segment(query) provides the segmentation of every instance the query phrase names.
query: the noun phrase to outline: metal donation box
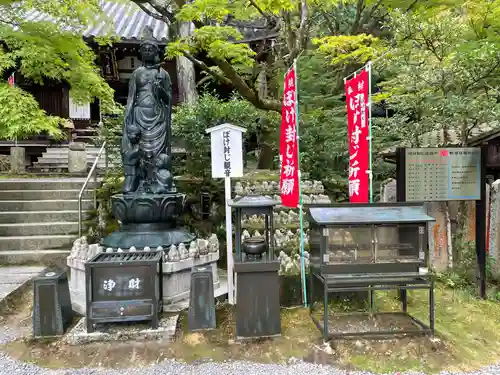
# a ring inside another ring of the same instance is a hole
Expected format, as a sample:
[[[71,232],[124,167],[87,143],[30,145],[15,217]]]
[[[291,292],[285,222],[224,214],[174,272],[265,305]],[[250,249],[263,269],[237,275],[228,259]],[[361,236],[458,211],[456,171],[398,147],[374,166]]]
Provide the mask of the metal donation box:
[[[99,253],[86,263],[87,332],[93,332],[95,323],[127,322],[140,321],[150,321],[153,329],[158,328],[159,320],[159,313],[162,309],[162,282],[161,278],[162,272],[162,251],[138,251],[136,252],[106,253]]]
[[[373,295],[375,290],[396,289],[400,291],[403,313],[419,326],[404,332],[429,332],[434,330],[434,314],[433,283],[427,270],[428,256],[428,223],[435,220],[426,214],[423,205],[406,203],[390,204],[379,204],[333,205],[326,207],[309,207],[310,239],[310,260],[311,264],[310,281],[311,316],[319,329],[323,331],[325,339],[333,337],[351,335],[347,332],[330,333],[328,329],[329,322],[328,307],[328,293],[370,291],[370,307],[373,311],[374,304]],[[408,315],[406,291],[412,289],[429,289],[429,326]],[[314,284],[322,284],[323,292],[323,318],[321,323],[314,313],[313,301],[315,303]],[[376,334],[399,333],[392,330],[388,332],[357,332],[356,334]]]
[[[235,225],[235,236],[236,252],[234,262],[234,270],[236,274],[236,338],[270,337],[281,334],[280,306],[279,295],[280,286],[279,273],[280,264],[274,253],[273,228],[273,209],[277,202],[264,196],[254,195],[249,195],[232,202],[231,206],[235,209],[236,220]],[[264,215],[265,226],[263,235],[246,238],[242,238],[242,221],[243,215],[255,215]]]

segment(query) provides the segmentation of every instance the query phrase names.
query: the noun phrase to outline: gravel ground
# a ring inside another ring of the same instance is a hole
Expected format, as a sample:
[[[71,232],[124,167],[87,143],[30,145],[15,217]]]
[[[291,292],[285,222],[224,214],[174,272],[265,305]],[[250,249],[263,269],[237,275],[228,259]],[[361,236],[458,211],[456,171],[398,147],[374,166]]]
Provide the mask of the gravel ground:
[[[166,361],[156,365],[147,367],[114,370],[110,369],[68,369],[50,370],[15,360],[0,352],[0,375],[262,375],[374,375],[368,372],[348,372],[328,366],[317,365],[300,361],[292,361],[288,364],[259,364],[248,362],[226,362],[220,363],[208,362],[192,365],[185,364],[174,361]],[[21,332],[0,324],[0,344],[6,343],[20,336]],[[478,371],[467,373],[467,375],[500,375],[500,364],[486,367]],[[466,375],[463,373],[455,373],[443,372],[439,375]],[[408,372],[404,375],[425,375],[417,372]]]
[[[188,365],[170,361],[165,362],[151,367],[122,370],[107,370],[87,369],[69,370],[71,369],[52,370],[42,369],[38,367],[31,365],[14,361],[0,353],[0,375],[15,375],[115,375],[217,375],[319,375],[372,375],[368,372],[349,372],[343,371],[330,367],[310,364],[301,362],[289,365],[281,365],[259,364],[244,362],[206,363],[195,365]],[[500,374],[500,365],[494,365],[466,375],[495,375]],[[422,375],[416,372],[411,373],[406,373],[406,375]],[[449,375],[452,373],[442,372],[441,375]]]

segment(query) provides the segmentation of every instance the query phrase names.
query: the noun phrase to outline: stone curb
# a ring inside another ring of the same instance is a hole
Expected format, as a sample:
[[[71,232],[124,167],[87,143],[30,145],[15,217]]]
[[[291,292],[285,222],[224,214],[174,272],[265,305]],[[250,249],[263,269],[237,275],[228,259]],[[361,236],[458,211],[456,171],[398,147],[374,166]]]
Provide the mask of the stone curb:
[[[33,276],[31,277],[16,288],[2,299],[0,299],[0,315],[3,315],[8,308],[10,303],[15,299],[23,295],[25,291],[33,285],[33,281],[37,274],[33,274]],[[49,269],[46,267],[39,273],[45,272]]]

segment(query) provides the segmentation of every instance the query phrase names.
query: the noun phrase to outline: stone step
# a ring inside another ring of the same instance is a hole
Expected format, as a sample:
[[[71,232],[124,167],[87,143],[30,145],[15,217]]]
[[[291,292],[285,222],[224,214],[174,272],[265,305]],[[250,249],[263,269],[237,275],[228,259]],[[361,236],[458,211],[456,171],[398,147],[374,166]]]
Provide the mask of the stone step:
[[[61,168],[68,168],[68,162],[47,163],[35,162],[34,161],[32,169],[33,168],[43,169],[47,169],[54,168],[52,169]],[[107,164],[103,163],[97,163],[97,168],[101,169],[105,169]],[[121,165],[117,163],[108,163],[107,167],[110,168],[114,167],[118,167]],[[88,162],[87,165],[88,172],[93,165],[93,162]]]
[[[25,178],[27,179],[20,178],[16,179],[0,179],[0,190],[74,190],[80,190],[85,182],[85,178],[63,178],[65,179],[57,178]],[[87,185],[88,189],[98,188],[101,183],[98,179],[97,184],[92,178]]]
[[[74,210],[78,210],[78,199],[70,200],[62,200],[54,199],[52,200],[8,200],[0,201],[0,212],[27,211],[43,211]],[[82,200],[82,210],[92,210],[94,205],[93,200],[85,199],[87,200]]]
[[[67,147],[56,147],[54,148],[47,148],[45,153],[67,153],[69,152],[69,148]],[[98,154],[98,153],[100,150],[100,148],[90,147],[87,146],[85,150],[88,152],[86,153],[93,153]],[[104,154],[106,153],[106,149],[103,153]]]
[[[41,222],[35,223],[8,223],[0,224],[0,236],[30,236],[53,235],[69,235],[71,234],[76,235],[78,232],[78,222]]]
[[[38,158],[38,163],[54,163],[67,162],[68,160],[68,156],[60,155],[56,154],[58,155],[52,155],[45,157]],[[91,156],[87,155],[86,160],[87,158],[87,163],[92,163],[95,161],[96,157]],[[119,162],[118,158],[110,158],[109,157],[108,162]],[[106,159],[102,157],[100,157],[98,163],[104,163]]]
[[[35,236],[16,236],[0,237],[0,250],[8,251],[25,250],[39,250],[48,249],[71,248],[73,243],[77,237],[77,235],[39,235]]]
[[[64,264],[65,257],[70,254],[70,250],[64,249],[58,250],[18,250],[14,251],[10,250],[0,250],[0,265],[4,266],[9,265],[39,264],[51,264],[56,263],[56,259],[60,263]]]
[[[26,223],[49,222],[78,222],[78,210],[66,210],[50,211],[24,211],[4,212],[0,212],[0,223]],[[82,211],[82,219],[85,220],[89,214],[87,211]]]
[[[45,199],[56,200],[71,200],[78,199],[79,194],[81,190],[73,189],[69,189],[65,190],[0,190],[0,201],[5,200],[41,200]],[[94,191],[92,190],[85,189],[82,195],[82,199],[93,199]]]

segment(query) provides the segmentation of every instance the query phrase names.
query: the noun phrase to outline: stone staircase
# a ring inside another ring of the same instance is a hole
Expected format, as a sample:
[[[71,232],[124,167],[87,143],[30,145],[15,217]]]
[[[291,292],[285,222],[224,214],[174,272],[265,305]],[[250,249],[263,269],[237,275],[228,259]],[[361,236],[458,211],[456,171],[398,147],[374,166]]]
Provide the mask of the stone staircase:
[[[48,148],[33,164],[32,170],[38,172],[68,172],[68,159],[69,149],[67,145],[65,146]],[[100,148],[87,145],[86,149],[87,155],[87,166],[89,171],[98,154]],[[105,150],[99,159],[97,166],[99,170],[104,170],[106,167],[106,151]],[[121,162],[116,160],[117,155],[110,153],[108,163],[108,167],[119,166]]]
[[[73,242],[78,236],[78,195],[84,182],[83,178],[34,178],[30,179],[0,179],[0,265],[35,263],[51,257],[63,256],[70,252]],[[88,211],[94,208],[93,193],[99,182],[90,181],[82,199],[83,220],[88,215]]]

